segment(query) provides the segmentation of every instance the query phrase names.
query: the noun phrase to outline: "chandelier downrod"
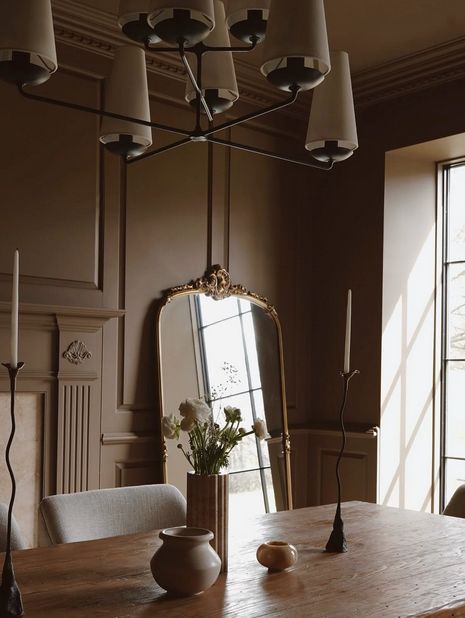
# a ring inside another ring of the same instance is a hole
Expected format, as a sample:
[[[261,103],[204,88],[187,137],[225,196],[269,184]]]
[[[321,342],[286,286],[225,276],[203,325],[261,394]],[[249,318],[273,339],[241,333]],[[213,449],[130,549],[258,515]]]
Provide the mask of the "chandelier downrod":
[[[201,54],[197,54],[198,68],[199,66],[198,75],[198,79],[200,83],[198,83],[186,56],[184,45],[184,41],[180,41],[179,46],[179,53],[189,79],[191,82],[193,87],[197,94],[197,108],[200,102],[210,123],[213,122],[213,116],[204,97],[201,87]],[[199,129],[201,128],[200,123],[200,117],[198,113],[197,116],[198,119],[197,124]]]

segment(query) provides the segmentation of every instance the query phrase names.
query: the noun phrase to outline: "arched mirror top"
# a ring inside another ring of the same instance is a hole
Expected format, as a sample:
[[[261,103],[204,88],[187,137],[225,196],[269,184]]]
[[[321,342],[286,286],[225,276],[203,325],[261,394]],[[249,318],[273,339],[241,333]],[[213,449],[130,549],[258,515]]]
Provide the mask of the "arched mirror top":
[[[194,280],[189,283],[171,288],[165,292],[160,306],[160,310],[169,303],[177,296],[189,294],[203,294],[217,301],[226,299],[232,296],[242,296],[264,308],[275,320],[280,331],[280,326],[277,312],[274,306],[269,302],[267,298],[249,290],[245,287],[239,284],[233,284],[229,272],[220,266],[216,265],[209,269],[203,277]]]

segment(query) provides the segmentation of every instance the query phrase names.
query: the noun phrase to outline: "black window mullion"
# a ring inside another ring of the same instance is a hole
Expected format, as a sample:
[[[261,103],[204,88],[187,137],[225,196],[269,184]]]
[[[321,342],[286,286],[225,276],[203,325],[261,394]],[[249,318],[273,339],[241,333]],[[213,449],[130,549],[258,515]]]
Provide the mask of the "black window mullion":
[[[210,402],[213,403],[229,399],[233,397],[237,397],[243,395],[245,395],[252,392],[257,392],[263,389],[256,387],[258,388],[248,389],[243,391],[239,391],[231,393],[230,394],[214,398],[211,398]]]
[[[263,471],[270,470],[272,466],[264,466],[263,468],[259,467],[254,468],[237,470],[229,472],[230,475],[235,475],[243,473],[256,472],[263,470]]]
[[[199,328],[203,330],[209,328],[212,326],[217,325],[222,323],[236,318],[242,314],[238,313],[215,321],[207,324],[202,323]],[[251,314],[251,311],[245,311],[242,315],[244,315],[250,312]]]
[[[461,264],[465,264],[465,260],[450,260],[444,259],[443,264],[448,266],[451,265]]]

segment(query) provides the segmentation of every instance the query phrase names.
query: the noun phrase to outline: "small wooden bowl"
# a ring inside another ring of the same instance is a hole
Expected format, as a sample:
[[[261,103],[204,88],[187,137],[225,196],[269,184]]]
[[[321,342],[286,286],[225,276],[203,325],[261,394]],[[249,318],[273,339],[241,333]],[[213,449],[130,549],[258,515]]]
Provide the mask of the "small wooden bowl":
[[[256,556],[259,563],[266,567],[271,571],[282,571],[292,566],[297,562],[298,552],[294,546],[284,541],[273,541],[262,544],[258,547]]]

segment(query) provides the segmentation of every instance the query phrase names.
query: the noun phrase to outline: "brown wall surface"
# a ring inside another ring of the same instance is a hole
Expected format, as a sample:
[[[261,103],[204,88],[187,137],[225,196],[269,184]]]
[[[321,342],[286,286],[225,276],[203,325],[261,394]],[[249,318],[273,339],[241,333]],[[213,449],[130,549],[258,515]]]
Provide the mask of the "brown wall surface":
[[[380,425],[380,386],[381,366],[384,180],[386,151],[462,132],[465,128],[463,105],[465,98],[465,81],[456,81],[360,110],[357,115],[360,147],[351,159],[338,165],[315,186],[310,187],[313,207],[308,211],[311,230],[311,284],[308,288],[307,303],[312,304],[312,321],[305,323],[312,356],[310,393],[308,397],[307,419],[314,421],[336,421],[340,402],[340,380],[337,373],[343,364],[346,295],[348,287],[353,289],[353,309],[351,366],[360,370],[361,374],[352,380],[346,418],[349,422]],[[302,246],[302,261],[308,256],[308,246]]]
[[[21,251],[21,280],[20,357],[27,363],[23,375],[31,381],[27,389],[34,392],[37,380],[47,380],[52,395],[46,399],[46,417],[56,436],[49,437],[46,447],[43,493],[161,480],[155,360],[155,308],[163,290],[201,276],[207,265],[207,146],[196,144],[126,167],[98,146],[99,122],[94,116],[25,100],[13,88],[0,83],[4,148],[0,157],[0,176],[2,187],[2,241],[0,248],[0,301],[5,301],[0,354],[8,359],[8,303],[10,298],[12,257],[15,246]],[[227,240],[224,210],[231,203],[230,269],[232,280],[267,297],[276,305],[283,324],[291,422],[304,422],[306,413],[296,408],[296,373],[298,345],[296,307],[300,305],[297,256],[299,214],[307,207],[306,168],[214,147],[213,262],[225,263]],[[38,92],[98,107],[101,103],[102,77],[109,71],[110,59],[62,46],[58,49],[61,68]],[[153,94],[152,118],[184,127],[192,124],[192,113],[183,101],[183,84],[150,74],[149,84]],[[278,114],[270,123],[232,130],[232,138],[272,150],[296,147],[282,138],[295,122]],[[74,341],[82,342],[93,356],[73,366],[63,355]],[[48,336],[43,351],[33,347],[45,320]],[[160,146],[173,138],[154,133],[154,142]],[[233,110],[234,115],[251,109],[242,103]]]

